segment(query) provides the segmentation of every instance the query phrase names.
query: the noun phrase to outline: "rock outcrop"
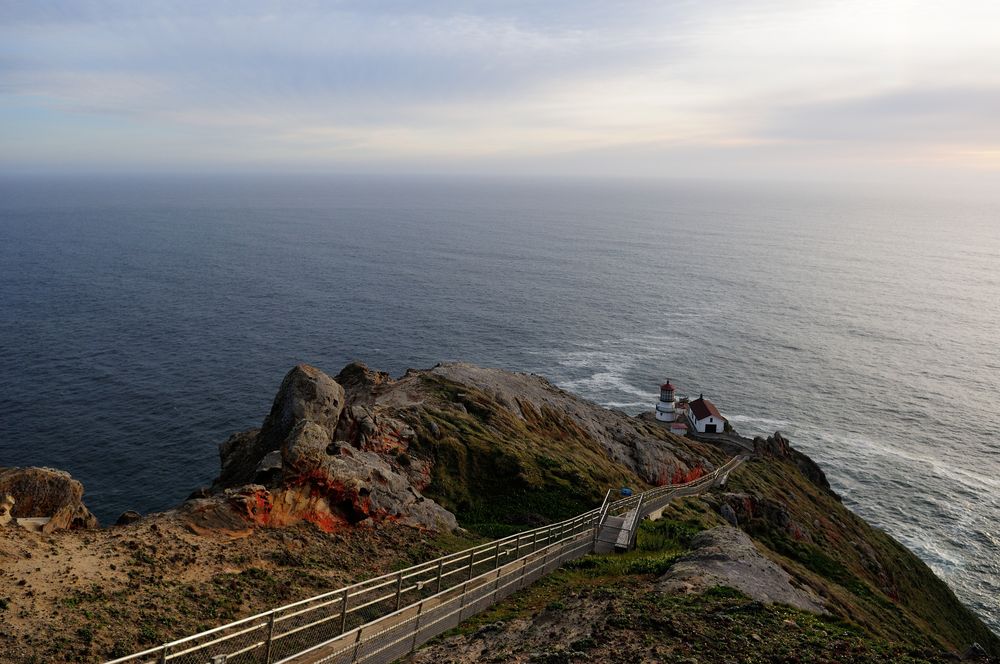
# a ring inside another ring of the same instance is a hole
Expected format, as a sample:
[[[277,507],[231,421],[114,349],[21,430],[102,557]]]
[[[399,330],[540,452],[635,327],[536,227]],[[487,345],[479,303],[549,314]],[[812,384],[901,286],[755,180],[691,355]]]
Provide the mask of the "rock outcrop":
[[[821,468],[810,458],[792,447],[780,431],[776,431],[772,436],[765,438],[759,436],[753,439],[755,455],[767,457],[767,456],[792,460],[802,473],[812,482],[839,500],[839,496],[833,491],[829,482]]]
[[[276,455],[292,430],[300,421],[309,421],[324,429],[332,438],[344,406],[344,389],[320,369],[301,363],[288,372],[282,382],[269,413],[260,428],[234,434],[220,446],[221,473],[216,482],[217,487],[229,487],[274,478],[260,477],[275,470]]]
[[[702,592],[716,586],[727,586],[737,589],[753,599],[766,603],[780,603],[817,614],[826,612],[821,598],[808,588],[793,585],[792,578],[785,570],[760,553],[749,536],[739,529],[728,526],[721,526],[699,533],[691,542],[693,551],[676,562],[661,579],[657,587],[661,592],[672,593]]]
[[[450,531],[458,526],[453,514],[419,493],[428,480],[420,462],[401,464],[398,452],[405,451],[406,425],[387,416],[381,418],[360,404],[345,410],[345,391],[339,383],[315,367],[300,364],[286,374],[271,409],[260,428],[234,434],[220,446],[221,472],[214,485],[214,495],[190,500],[183,510],[193,531],[204,532],[217,531],[239,536],[254,526],[280,527],[306,520],[329,532],[368,521],[394,520],[409,526]],[[380,381],[368,379],[368,370],[341,373],[354,389],[361,392]],[[384,444],[389,428],[398,444]]]
[[[488,521],[497,507],[490,492],[527,496],[508,518],[525,525],[549,518],[537,513],[539,505],[565,504],[567,509],[583,509],[599,499],[608,485],[665,484],[711,469],[713,454],[696,443],[677,438],[657,425],[606,409],[561,390],[539,376],[460,364],[440,364],[428,370],[409,370],[398,380],[356,362],[348,365],[333,379],[315,367],[300,364],[287,374],[261,427],[235,434],[220,446],[221,471],[208,498],[193,498],[188,508],[194,528],[209,530],[213,525],[235,534],[244,527],[230,521],[233,510],[253,524],[275,526],[306,519],[328,530],[388,518],[419,527],[453,529],[457,524],[453,513],[423,494],[427,490],[453,510],[463,508]],[[550,496],[555,484],[565,495]],[[502,480],[502,487],[484,486]]]
[[[64,529],[97,528],[98,522],[82,502],[84,489],[81,483],[73,479],[67,472],[48,468],[0,468],[0,496],[10,496],[15,500],[11,512],[13,519],[49,519],[40,525],[42,532],[48,532]]]
[[[134,510],[127,510],[120,515],[116,521],[115,526],[123,526],[138,522],[142,519],[142,515]]]

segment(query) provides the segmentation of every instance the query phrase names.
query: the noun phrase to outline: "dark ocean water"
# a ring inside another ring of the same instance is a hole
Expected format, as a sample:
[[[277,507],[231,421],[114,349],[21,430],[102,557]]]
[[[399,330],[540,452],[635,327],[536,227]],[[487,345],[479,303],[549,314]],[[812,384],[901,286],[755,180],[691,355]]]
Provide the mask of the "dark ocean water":
[[[1000,205],[697,184],[640,184],[364,178],[42,179],[0,179],[0,465],[47,465],[68,470],[87,487],[86,501],[105,523],[126,509],[157,510],[175,505],[217,472],[217,445],[232,432],[260,424],[285,370],[304,360],[333,373],[354,358],[393,373],[455,359],[544,374],[566,389],[633,414],[652,407],[658,383],[669,376],[687,394],[706,393],[744,434],[783,432],[821,464],[849,506],[911,547],[996,629],[1000,629],[1000,415]]]

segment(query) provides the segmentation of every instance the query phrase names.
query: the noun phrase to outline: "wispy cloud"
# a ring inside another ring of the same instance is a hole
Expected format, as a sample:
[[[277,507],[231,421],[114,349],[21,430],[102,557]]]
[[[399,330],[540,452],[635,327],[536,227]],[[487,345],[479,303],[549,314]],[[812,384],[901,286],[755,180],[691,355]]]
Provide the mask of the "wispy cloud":
[[[1000,48],[994,28],[1000,21],[1000,6],[983,0],[802,3],[784,0],[652,3],[634,2],[271,2],[248,0],[241,2],[65,2],[0,4],[0,167],[8,170],[66,167],[139,168],[283,168],[569,172],[662,175],[721,173],[729,177],[855,175],[879,155],[879,173],[898,163],[901,177],[920,171],[990,170],[1000,143]]]

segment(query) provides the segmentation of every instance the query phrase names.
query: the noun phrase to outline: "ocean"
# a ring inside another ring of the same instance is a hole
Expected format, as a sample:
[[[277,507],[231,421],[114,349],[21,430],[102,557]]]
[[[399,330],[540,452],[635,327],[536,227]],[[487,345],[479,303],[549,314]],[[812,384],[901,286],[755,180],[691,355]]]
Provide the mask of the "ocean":
[[[1000,204],[771,185],[413,177],[10,177],[0,180],[0,465],[46,465],[68,470],[86,486],[86,502],[105,524],[125,510],[154,511],[174,506],[218,472],[217,445],[233,432],[259,425],[286,370],[305,361],[334,374],[353,358],[394,374],[452,359],[542,374],[569,391],[632,414],[653,408],[659,383],[669,377],[684,395],[706,394],[745,435],[781,432],[820,463],[848,506],[910,547],[952,586],[962,599],[1000,631],[1000,410]]]

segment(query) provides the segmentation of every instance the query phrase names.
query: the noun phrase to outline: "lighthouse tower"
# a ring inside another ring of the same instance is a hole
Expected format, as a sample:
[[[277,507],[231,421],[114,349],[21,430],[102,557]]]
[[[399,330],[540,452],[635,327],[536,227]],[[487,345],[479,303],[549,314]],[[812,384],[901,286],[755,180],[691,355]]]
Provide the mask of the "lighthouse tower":
[[[655,416],[657,420],[665,422],[674,422],[676,418],[675,401],[675,388],[669,380],[660,386],[660,397],[656,407]]]

